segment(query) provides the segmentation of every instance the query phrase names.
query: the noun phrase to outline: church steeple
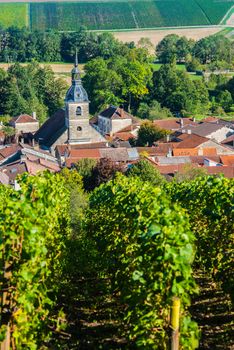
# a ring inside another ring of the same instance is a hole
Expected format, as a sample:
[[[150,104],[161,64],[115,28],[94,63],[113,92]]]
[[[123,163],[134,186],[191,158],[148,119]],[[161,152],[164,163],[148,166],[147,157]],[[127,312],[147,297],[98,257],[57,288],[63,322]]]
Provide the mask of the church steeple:
[[[72,72],[72,84],[74,85],[81,84],[81,76],[80,71],[78,65],[78,53],[76,48],[75,60],[74,65],[74,69],[73,67],[71,74]]]
[[[71,76],[72,84],[68,91],[67,92],[65,100],[65,102],[89,102],[87,93],[83,87],[82,84],[81,77],[81,73],[78,66],[78,54],[76,49],[76,53],[74,62],[74,66],[71,72]]]

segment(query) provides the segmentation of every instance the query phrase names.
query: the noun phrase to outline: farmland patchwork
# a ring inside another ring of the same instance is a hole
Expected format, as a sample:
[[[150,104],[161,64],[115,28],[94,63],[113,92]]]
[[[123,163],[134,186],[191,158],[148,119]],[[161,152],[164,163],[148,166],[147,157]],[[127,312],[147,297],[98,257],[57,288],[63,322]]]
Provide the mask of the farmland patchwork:
[[[114,0],[88,1],[83,0],[76,2],[39,2],[35,1],[30,3],[16,2],[0,3],[0,27],[16,26],[21,27],[25,26],[35,30],[46,30],[53,29],[63,31],[68,31],[77,30],[82,25],[92,30],[152,28],[174,26],[186,26],[219,24],[230,8],[234,5],[234,1],[226,0],[219,1],[215,0]]]

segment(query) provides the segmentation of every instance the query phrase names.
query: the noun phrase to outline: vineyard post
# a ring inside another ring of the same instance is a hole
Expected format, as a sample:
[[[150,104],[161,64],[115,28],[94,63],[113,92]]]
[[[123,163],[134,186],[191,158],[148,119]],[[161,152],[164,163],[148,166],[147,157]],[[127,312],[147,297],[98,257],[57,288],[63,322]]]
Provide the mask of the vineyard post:
[[[172,330],[171,337],[171,350],[179,350],[179,328],[180,310],[180,299],[176,297],[174,297],[172,301],[171,314],[170,325]]]

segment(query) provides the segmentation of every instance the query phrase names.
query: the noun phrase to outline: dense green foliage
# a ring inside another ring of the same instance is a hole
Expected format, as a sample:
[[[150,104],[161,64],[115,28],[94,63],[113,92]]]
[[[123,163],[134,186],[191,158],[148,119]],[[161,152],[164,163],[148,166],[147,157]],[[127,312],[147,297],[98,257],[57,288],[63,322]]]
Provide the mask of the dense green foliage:
[[[132,177],[136,177],[140,178],[143,182],[148,182],[152,185],[157,186],[162,186],[166,181],[165,179],[160,173],[148,160],[142,159],[130,167],[126,173],[127,176]]]
[[[52,31],[45,32],[37,31],[30,31],[25,28],[21,29],[14,27],[0,30],[0,61],[5,62],[29,62],[33,61],[44,62],[55,62],[64,61],[73,62],[76,49],[79,51],[79,59],[82,63],[92,58],[99,57],[108,58],[121,53],[125,49],[126,50],[128,46],[116,40],[112,34],[108,33],[99,33],[89,32],[82,26],[77,32],[63,33]]]
[[[85,88],[86,88],[91,102],[91,111],[96,111],[110,104],[117,105],[122,102],[124,102],[128,110],[149,92],[148,85],[150,82],[152,75],[151,67],[148,63],[148,51],[143,48],[133,49],[122,53],[122,56],[116,56],[108,60],[104,60],[103,58],[97,58],[86,64],[85,69],[86,74],[83,80]]]
[[[137,138],[136,143],[137,146],[149,146],[151,147],[154,143],[155,142],[170,134],[170,132],[168,130],[164,129],[161,128],[154,124],[154,123],[148,121],[143,123],[142,123],[139,129]]]
[[[209,108],[209,96],[208,91],[203,81],[191,81],[187,73],[182,71],[178,71],[175,65],[171,64],[172,65],[166,64],[161,67],[159,71],[155,71],[153,75],[153,81],[152,94],[153,98],[160,102],[162,106],[170,109],[174,112],[181,112],[185,111],[191,113],[205,113]]]
[[[146,182],[144,183],[135,177],[127,178],[122,175],[113,181],[101,186],[91,194],[90,203],[90,211],[87,223],[87,229],[90,235],[95,241],[101,256],[103,267],[113,280],[113,290],[120,293],[121,299],[126,305],[124,313],[126,321],[130,329],[130,337],[140,348],[149,349],[167,349],[168,339],[168,325],[169,307],[172,296],[180,296],[182,301],[181,326],[181,343],[183,349],[194,349],[197,345],[197,328],[195,323],[191,321],[187,310],[190,300],[190,295],[196,288],[192,275],[191,265],[194,257],[193,234],[189,231],[188,219],[183,211],[177,204],[173,205],[162,191]]]
[[[200,266],[204,266],[208,271],[212,273],[217,282],[221,282],[223,289],[231,295],[234,300],[233,287],[234,278],[233,273],[233,264],[234,258],[233,254],[234,212],[234,179],[227,179],[223,177],[214,177],[210,176],[196,179],[193,181],[186,181],[179,184],[173,183],[170,187],[170,191],[173,201],[177,201],[181,205],[189,212],[191,227],[196,236],[197,254],[197,258],[200,262]]]
[[[25,113],[31,114],[35,111],[40,122],[44,122],[47,117],[52,115],[57,109],[63,105],[63,100],[66,88],[67,88],[66,83],[60,79],[56,79],[53,71],[49,68],[42,68],[37,64],[33,63],[24,67],[17,64],[10,67],[7,72],[0,69],[0,114],[5,115],[16,116]]]
[[[172,63],[173,61],[190,63],[192,59],[196,59],[202,65],[200,69],[209,69],[211,70],[215,68],[215,64],[219,68],[231,68],[233,63],[232,59],[234,50],[232,42],[227,38],[225,36],[219,35],[208,36],[197,41],[192,40],[185,37],[180,37],[175,34],[170,34],[163,38],[161,42],[156,46],[156,54],[159,61],[163,63]]]
[[[152,0],[142,1],[131,1],[125,0],[121,1],[115,0],[107,2],[100,1],[92,2],[83,0],[82,2],[71,2],[39,3],[19,4],[15,5],[11,4],[1,4],[0,25],[4,26],[9,25],[29,26],[29,28],[45,31],[51,29],[63,31],[73,31],[78,29],[81,25],[85,25],[89,29],[99,30],[104,29],[118,29],[147,28],[173,26],[182,26],[201,25],[218,24],[234,3],[233,1],[198,0],[156,1]],[[12,17],[8,16],[11,10]],[[20,21],[17,19],[21,17]]]
[[[0,221],[1,243],[0,247],[1,267],[1,331],[3,335],[5,327],[8,323],[13,334],[14,347],[18,349],[38,349],[39,345],[46,340],[48,333],[47,326],[49,322],[49,311],[55,303],[63,269],[64,259],[63,253],[69,232],[69,195],[60,176],[47,173],[42,176],[34,177],[24,175],[19,182],[21,189],[17,192],[1,186],[0,191]]]

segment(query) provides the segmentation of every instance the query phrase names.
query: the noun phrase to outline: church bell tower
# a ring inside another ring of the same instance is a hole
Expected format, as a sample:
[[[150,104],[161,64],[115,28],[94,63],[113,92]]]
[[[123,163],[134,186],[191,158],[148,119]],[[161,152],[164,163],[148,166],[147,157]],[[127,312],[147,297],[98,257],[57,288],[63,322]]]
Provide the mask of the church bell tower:
[[[81,143],[85,143],[90,142],[89,133],[89,101],[87,93],[83,86],[82,87],[81,74],[78,65],[78,57],[76,52],[74,67],[71,72],[72,80],[72,84],[67,92],[65,100],[66,125],[68,129],[68,143],[72,144]]]

